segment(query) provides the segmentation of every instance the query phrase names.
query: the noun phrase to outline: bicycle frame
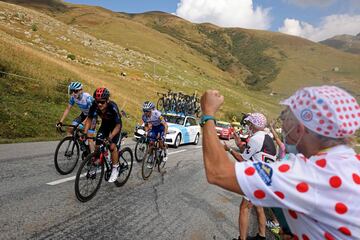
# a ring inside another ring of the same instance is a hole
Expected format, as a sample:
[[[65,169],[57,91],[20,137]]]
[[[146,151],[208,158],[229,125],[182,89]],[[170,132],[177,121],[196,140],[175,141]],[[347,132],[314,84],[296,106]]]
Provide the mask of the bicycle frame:
[[[102,164],[100,165],[105,164],[106,170],[112,169],[112,164],[110,167],[109,164],[106,160],[105,162],[105,152],[108,151],[108,155],[110,159],[110,163],[112,161],[111,156],[111,152],[108,145],[104,144],[104,141],[102,140],[103,141],[99,146],[98,150],[100,155],[99,158],[100,162],[98,163]],[[118,143],[116,143],[117,151],[120,152],[121,150],[121,145],[124,139],[125,138],[127,137],[127,133],[121,132],[120,135]]]

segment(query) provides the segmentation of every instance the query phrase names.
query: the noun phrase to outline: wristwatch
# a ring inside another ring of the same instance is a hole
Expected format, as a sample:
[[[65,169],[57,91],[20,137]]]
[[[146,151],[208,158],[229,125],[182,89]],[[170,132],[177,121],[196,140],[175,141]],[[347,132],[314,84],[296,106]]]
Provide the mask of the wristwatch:
[[[206,115],[202,115],[200,119],[200,126],[203,127],[207,121],[212,120],[216,123],[216,120],[214,116]]]

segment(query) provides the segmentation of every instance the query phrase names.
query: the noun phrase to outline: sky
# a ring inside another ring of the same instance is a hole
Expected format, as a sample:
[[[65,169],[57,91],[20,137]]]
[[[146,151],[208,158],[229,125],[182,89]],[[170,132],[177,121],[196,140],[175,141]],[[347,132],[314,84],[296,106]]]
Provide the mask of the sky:
[[[150,11],[161,11],[171,13],[195,23],[209,22],[222,27],[238,27],[265,30],[284,33],[302,37],[317,42],[327,39],[336,35],[345,34],[355,35],[360,33],[360,0],[64,0],[67,2],[101,6],[116,12],[139,13]]]

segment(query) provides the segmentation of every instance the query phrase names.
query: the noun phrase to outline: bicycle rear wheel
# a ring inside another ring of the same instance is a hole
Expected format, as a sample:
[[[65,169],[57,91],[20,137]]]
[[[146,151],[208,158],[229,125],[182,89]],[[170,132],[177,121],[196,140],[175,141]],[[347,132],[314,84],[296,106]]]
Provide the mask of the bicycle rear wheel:
[[[119,165],[120,169],[119,171],[119,175],[116,181],[114,182],[117,187],[121,187],[122,186],[126,183],[130,176],[133,165],[133,155],[131,150],[129,147],[125,147],[119,151]]]
[[[135,146],[135,158],[137,162],[141,162],[143,159],[147,151],[148,147],[148,145],[145,138],[143,137],[141,137],[137,142]]]
[[[154,158],[155,158],[155,153],[154,149],[151,153],[151,154],[146,153],[144,157],[144,159],[142,165],[142,176],[145,181],[151,174],[155,165],[156,161]]]
[[[79,201],[84,202],[91,200],[96,194],[96,193],[100,187],[104,174],[104,164],[99,165],[98,163],[99,157],[96,153],[92,153],[87,156],[86,161],[82,161],[80,166],[77,172],[75,180],[75,192],[76,196]]]
[[[71,173],[74,169],[79,159],[80,154],[79,145],[77,141],[74,141],[74,138],[71,136],[67,136],[60,141],[55,151],[54,160],[55,167],[58,172],[62,175],[65,175]]]
[[[164,109],[164,100],[165,99],[161,98],[157,101],[157,108],[159,111],[163,111]]]

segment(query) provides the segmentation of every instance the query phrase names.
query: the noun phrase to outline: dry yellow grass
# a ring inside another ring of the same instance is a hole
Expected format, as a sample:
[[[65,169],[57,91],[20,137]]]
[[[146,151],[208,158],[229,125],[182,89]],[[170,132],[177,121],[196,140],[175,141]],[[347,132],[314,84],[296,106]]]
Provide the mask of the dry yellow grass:
[[[281,71],[269,85],[269,88],[261,91],[252,91],[245,87],[242,81],[245,74],[237,68],[223,71],[204,53],[193,48],[189,44],[196,44],[205,46],[212,41],[207,35],[199,32],[199,26],[171,15],[157,12],[135,15],[116,13],[102,8],[70,4],[61,5],[61,11],[54,9],[51,5],[35,4],[23,1],[25,5],[34,10],[0,2],[0,9],[14,12],[30,12],[27,17],[33,19],[39,29],[33,33],[30,27],[14,20],[10,25],[0,23],[0,66],[7,66],[6,70],[39,79],[28,84],[32,92],[28,94],[26,89],[19,91],[22,82],[0,85],[4,89],[9,88],[9,92],[1,96],[15,105],[12,109],[9,105],[5,108],[2,123],[10,119],[11,126],[20,129],[11,137],[21,137],[21,133],[26,133],[26,137],[39,137],[54,136],[53,127],[67,103],[66,83],[74,79],[84,82],[89,93],[99,86],[105,86],[110,89],[114,100],[129,113],[130,118],[125,120],[125,129],[131,131],[140,117],[140,107],[142,102],[146,100],[156,101],[156,92],[170,89],[191,93],[196,90],[200,93],[208,88],[219,89],[225,96],[225,104],[219,114],[219,118],[227,118],[233,113],[256,111],[261,111],[271,117],[276,117],[279,111],[278,101],[300,87],[327,83],[339,85],[356,93],[360,92],[360,58],[306,40],[277,33],[240,29],[225,30],[207,23],[200,26],[208,31],[219,32],[219,36],[231,47],[232,41],[227,31],[237,32],[258,40],[263,40],[272,44],[265,54],[275,60]],[[32,118],[43,118],[47,115],[46,121],[42,119],[35,131],[42,132],[33,134],[19,127],[24,122],[30,122],[29,127],[37,122]],[[57,51],[64,51],[76,55],[76,61],[71,61],[64,56],[56,55]],[[35,108],[44,101],[48,101],[38,110],[23,117],[24,108]],[[222,54],[228,50],[219,48],[204,48],[215,54]],[[19,92],[25,94],[26,103],[17,102]],[[54,47],[54,51],[44,51],[45,46]],[[89,46],[82,41],[93,40],[93,45]],[[340,67],[340,72],[333,72],[332,67]],[[268,94],[273,91],[280,93],[274,97]],[[128,77],[121,77],[119,72],[126,72]],[[42,43],[36,43],[37,34],[41,39]],[[2,132],[0,138],[10,137]],[[47,86],[44,92],[40,86]],[[31,36],[24,34],[28,30]],[[127,60],[132,64],[124,64]],[[54,92],[57,97],[51,97]]]

